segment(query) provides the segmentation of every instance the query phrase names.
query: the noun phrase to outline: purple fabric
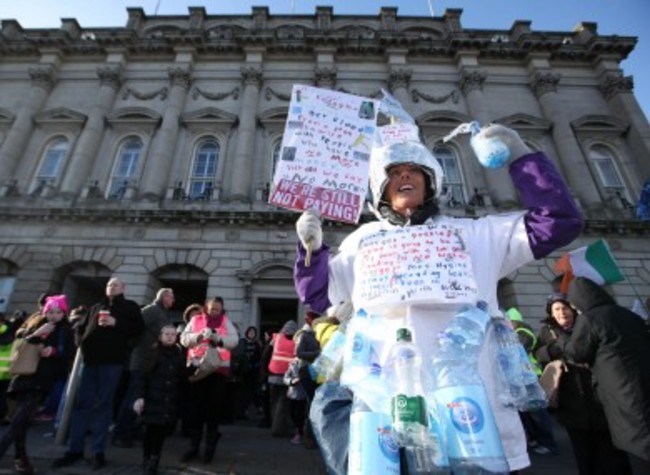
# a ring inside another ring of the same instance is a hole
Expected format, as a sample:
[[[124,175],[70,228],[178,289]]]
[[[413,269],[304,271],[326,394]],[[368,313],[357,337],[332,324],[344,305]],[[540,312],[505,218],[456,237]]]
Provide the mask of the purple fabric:
[[[322,247],[317,251],[312,252],[310,267],[305,267],[305,260],[306,252],[300,243],[297,246],[297,257],[294,268],[294,282],[295,288],[301,302],[310,306],[311,309],[319,313],[324,314],[330,304],[328,297],[328,283],[329,271],[328,267],[329,259],[329,246],[323,243]]]
[[[542,152],[536,152],[522,157],[512,163],[509,168],[510,175],[524,205],[528,210],[525,216],[525,223],[532,252],[536,259],[543,258],[556,249],[569,244],[580,234],[583,224],[583,217],[570,193],[566,184],[553,163]]]

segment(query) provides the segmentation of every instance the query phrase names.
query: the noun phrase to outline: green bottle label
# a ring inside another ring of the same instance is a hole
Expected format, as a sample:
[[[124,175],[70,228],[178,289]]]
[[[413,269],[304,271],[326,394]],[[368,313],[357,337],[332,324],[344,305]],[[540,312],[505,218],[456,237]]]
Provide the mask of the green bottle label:
[[[392,400],[392,415],[393,421],[405,423],[414,422],[422,425],[427,426],[428,419],[426,405],[426,400],[421,396],[408,397],[402,394],[397,394]]]

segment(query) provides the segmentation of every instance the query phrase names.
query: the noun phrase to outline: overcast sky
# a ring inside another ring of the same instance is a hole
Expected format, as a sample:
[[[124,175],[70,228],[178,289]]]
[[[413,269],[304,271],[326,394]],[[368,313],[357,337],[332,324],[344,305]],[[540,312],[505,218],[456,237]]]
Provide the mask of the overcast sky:
[[[250,13],[252,6],[267,5],[271,14],[313,14],[317,5],[332,5],[336,14],[378,14],[381,6],[398,6],[398,14],[428,16],[433,9],[435,16],[441,16],[447,8],[463,8],[461,22],[465,28],[485,28],[508,29],[515,20],[531,20],[533,30],[560,31],[571,31],[575,25],[582,21],[598,22],[598,33],[608,35],[635,36],[639,38],[636,48],[622,65],[625,74],[634,76],[635,94],[647,117],[650,111],[650,0],[399,0],[273,0],[264,2],[259,0],[12,0],[0,0],[0,19],[16,19],[24,28],[59,28],[61,18],[75,18],[83,28],[103,26],[125,26],[127,19],[126,7],[141,7],[147,15],[186,14],[188,6],[204,6],[208,14],[223,14]]]

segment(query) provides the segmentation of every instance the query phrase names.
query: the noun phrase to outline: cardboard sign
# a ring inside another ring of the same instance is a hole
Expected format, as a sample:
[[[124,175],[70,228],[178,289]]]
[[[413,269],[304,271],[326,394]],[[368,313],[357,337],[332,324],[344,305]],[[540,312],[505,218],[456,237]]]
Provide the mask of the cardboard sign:
[[[273,180],[273,189],[269,199],[269,203],[285,208],[300,211],[313,208],[318,210],[322,217],[343,222],[356,223],[362,211],[368,185],[368,163],[375,133],[378,101],[339,92],[302,85],[294,85],[280,155]]]
[[[478,293],[470,256],[468,252],[466,230],[446,223],[397,228],[392,230],[374,233],[363,238],[355,262],[355,276],[354,299],[360,307],[378,311],[394,305],[426,303],[462,303],[475,302]]]

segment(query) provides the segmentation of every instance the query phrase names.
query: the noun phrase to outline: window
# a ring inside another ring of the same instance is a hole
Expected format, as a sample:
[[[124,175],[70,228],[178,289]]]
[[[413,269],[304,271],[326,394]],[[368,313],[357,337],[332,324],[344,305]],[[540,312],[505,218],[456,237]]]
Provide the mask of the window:
[[[44,182],[51,182],[55,181],[59,174],[63,162],[69,150],[69,143],[67,139],[62,137],[60,137],[53,140],[48,147],[36,177],[37,183],[40,184]]]
[[[108,198],[122,198],[131,179],[136,173],[142,150],[143,145],[141,140],[136,137],[131,137],[126,140],[120,149],[118,161],[112,175],[108,192]]]
[[[16,281],[16,277],[9,275],[0,275],[0,312],[5,312],[9,304],[11,296],[12,296]]]
[[[188,194],[189,199],[210,199],[212,195],[214,182],[216,175],[217,167],[220,151],[219,143],[213,139],[208,139],[201,142],[196,149],[189,185]]]
[[[447,202],[442,204],[452,207],[464,205],[466,201],[465,198],[464,185],[462,175],[456,155],[452,149],[446,146],[436,146],[433,151],[435,156],[438,160],[444,172],[443,185],[443,191],[442,196],[444,196]]]
[[[272,149],[272,165],[271,170],[270,181],[273,182],[274,177],[282,146],[282,137],[274,142]]]
[[[595,166],[602,185],[607,189],[617,190],[621,190],[625,187],[615,164],[615,160],[612,154],[606,147],[600,146],[591,147],[589,155]]]

